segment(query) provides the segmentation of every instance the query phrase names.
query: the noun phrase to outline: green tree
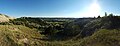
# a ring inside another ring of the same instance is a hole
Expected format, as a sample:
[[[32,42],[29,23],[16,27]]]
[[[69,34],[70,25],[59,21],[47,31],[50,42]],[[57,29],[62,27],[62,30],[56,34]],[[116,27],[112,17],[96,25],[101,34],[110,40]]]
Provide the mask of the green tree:
[[[111,15],[110,13],[108,17],[112,18],[114,16],[111,12]]]
[[[101,18],[100,15],[96,18]]]
[[[107,12],[105,12],[105,17],[107,17]]]
[[[47,35],[53,35],[57,33],[59,31],[55,29],[54,28],[53,26],[49,26],[49,27],[45,29],[44,34]]]

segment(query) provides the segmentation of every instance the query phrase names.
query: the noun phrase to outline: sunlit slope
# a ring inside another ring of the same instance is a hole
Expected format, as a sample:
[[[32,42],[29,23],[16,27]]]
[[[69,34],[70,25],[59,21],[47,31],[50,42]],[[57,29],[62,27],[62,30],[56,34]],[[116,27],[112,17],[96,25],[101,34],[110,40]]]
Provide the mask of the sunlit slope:
[[[38,40],[40,37],[40,35],[36,30],[28,28],[28,27],[17,25],[0,25],[0,45],[3,46],[33,46],[31,45],[39,46],[41,45],[39,40]],[[38,44],[39,44],[40,45],[38,45]]]
[[[13,17],[11,17],[4,14],[0,14],[0,22],[7,22],[11,19],[16,19]]]

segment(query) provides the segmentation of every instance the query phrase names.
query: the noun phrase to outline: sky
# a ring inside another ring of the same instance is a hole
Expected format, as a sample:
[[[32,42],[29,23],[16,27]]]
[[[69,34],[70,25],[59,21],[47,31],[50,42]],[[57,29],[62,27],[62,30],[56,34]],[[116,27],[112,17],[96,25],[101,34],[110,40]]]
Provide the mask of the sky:
[[[5,14],[9,16],[16,17],[22,17],[26,16],[35,17],[92,17],[100,15],[100,16],[104,16],[105,11],[106,12],[109,13],[120,14],[120,8],[119,3],[120,5],[120,0],[0,0],[0,13]]]

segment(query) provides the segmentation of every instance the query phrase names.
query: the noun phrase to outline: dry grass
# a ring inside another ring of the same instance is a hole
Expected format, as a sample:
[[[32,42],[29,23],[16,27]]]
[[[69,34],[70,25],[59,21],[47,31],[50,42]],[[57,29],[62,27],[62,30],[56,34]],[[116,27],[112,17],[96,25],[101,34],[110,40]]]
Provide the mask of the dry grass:
[[[42,45],[42,44],[38,38],[40,38],[40,35],[36,30],[32,29],[29,28],[24,26],[18,25],[0,25],[0,45],[3,46],[32,46],[33,45],[38,46]],[[36,38],[37,38],[37,39],[36,40]]]

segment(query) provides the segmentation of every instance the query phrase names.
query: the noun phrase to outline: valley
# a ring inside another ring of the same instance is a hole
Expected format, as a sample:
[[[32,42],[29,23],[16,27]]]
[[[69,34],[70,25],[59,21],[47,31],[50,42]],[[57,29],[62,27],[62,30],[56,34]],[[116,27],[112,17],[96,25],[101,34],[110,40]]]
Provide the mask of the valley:
[[[38,18],[32,17],[24,17],[13,19],[9,19],[9,21],[3,22],[0,23],[0,38],[1,36],[0,40],[1,40],[0,44],[4,46],[89,46],[87,45],[92,46],[112,46],[116,45],[119,46],[120,41],[119,37],[120,31],[120,16],[116,16],[112,14],[109,14],[108,16],[93,18],[44,18],[36,17]]]

